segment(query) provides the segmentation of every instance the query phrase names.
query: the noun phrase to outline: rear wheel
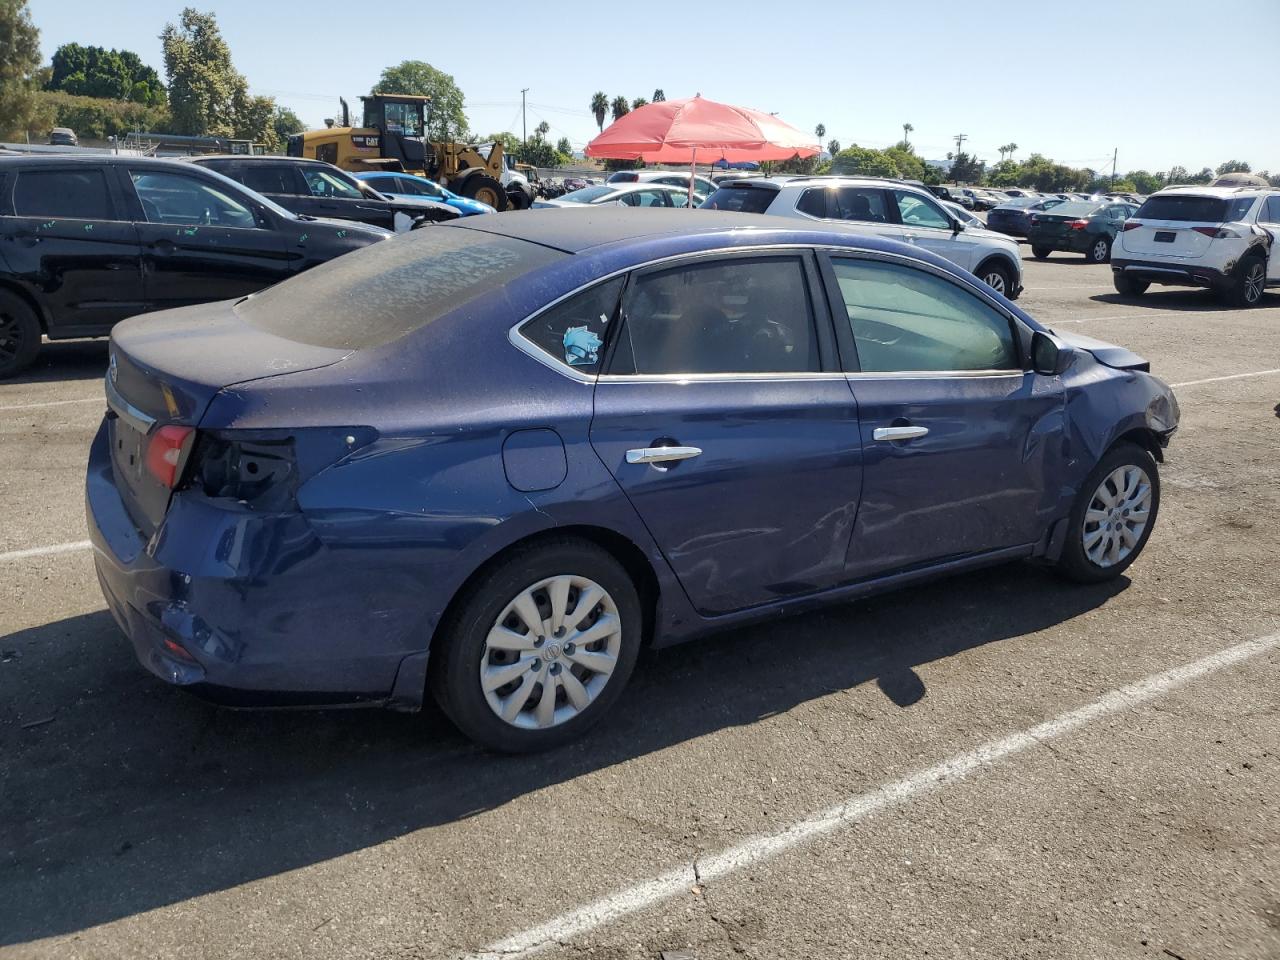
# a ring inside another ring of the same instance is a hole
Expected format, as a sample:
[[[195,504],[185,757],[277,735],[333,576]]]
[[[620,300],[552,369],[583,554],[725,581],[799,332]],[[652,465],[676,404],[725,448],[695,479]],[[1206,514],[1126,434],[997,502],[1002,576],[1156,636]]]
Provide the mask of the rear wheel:
[[[1086,253],[1086,257],[1090,263],[1101,264],[1109,262],[1110,258],[1111,244],[1110,238],[1104,236],[1093,239]]]
[[[1100,582],[1117,577],[1137,558],[1149,538],[1157,516],[1160,499],[1160,484],[1156,464],[1149,452],[1134,444],[1122,443],[1110,450],[1098,463],[1082,485],[1068,520],[1069,528],[1057,569],[1067,577],[1082,582]]]
[[[1120,295],[1137,297],[1143,295],[1149,287],[1149,282],[1135,280],[1122,272],[1113,272],[1113,283],[1116,290]]]
[[[995,262],[991,262],[983,265],[978,272],[978,276],[981,281],[997,292],[1007,297],[1012,295],[1012,277],[1009,269]]]
[[[31,365],[40,351],[42,334],[39,322],[34,312],[22,299],[7,291],[0,291],[0,380],[16,375]]]
[[[1253,307],[1261,301],[1266,283],[1266,262],[1260,256],[1250,255],[1243,258],[1238,266],[1234,280],[1230,285],[1219,290],[1219,297],[1227,305],[1234,307]]]
[[[462,195],[486,204],[499,211],[505,210],[507,206],[507,195],[501,184],[495,179],[485,174],[476,173],[468,177],[464,182],[461,191]]]
[[[468,737],[492,749],[507,752],[531,752],[558,746],[581,735],[607,712],[624,689],[638,654],[642,630],[641,604],[631,577],[612,555],[585,540],[565,539],[541,543],[512,553],[469,588],[457,611],[433,642],[430,688],[443,710]]]
[[[1036,259],[1046,259],[1052,252],[1052,248],[1043,246],[1032,246],[1032,252]]]

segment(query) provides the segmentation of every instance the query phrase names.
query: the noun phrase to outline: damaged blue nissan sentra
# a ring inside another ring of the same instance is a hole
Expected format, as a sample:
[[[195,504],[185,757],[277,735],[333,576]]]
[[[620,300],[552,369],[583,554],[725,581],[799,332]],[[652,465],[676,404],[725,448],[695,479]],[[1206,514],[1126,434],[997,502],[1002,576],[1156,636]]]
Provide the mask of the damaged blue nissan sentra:
[[[472,217],[374,245],[238,301],[173,310],[124,322],[112,333],[105,419],[92,445],[87,478],[88,520],[105,599],[145,667],[164,680],[228,705],[374,704],[416,710],[430,691],[466,735],[498,751],[542,750],[576,737],[606,713],[626,685],[640,648],[999,561],[1033,559],[1083,582],[1116,577],[1140,555],[1156,521],[1160,492],[1157,463],[1179,420],[1175,396],[1138,355],[1103,342],[1055,334],[968,274],[918,248],[850,233],[718,212],[605,210]]]

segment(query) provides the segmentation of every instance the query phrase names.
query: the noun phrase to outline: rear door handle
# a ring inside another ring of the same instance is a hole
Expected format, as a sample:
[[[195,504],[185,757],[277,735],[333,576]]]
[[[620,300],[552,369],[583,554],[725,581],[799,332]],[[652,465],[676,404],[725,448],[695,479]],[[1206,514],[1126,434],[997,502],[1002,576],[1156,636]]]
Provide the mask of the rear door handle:
[[[878,441],[900,441],[918,438],[926,435],[930,432],[927,427],[919,426],[899,426],[897,427],[882,427],[873,429],[873,440]]]
[[[630,464],[647,464],[686,460],[699,456],[703,452],[700,448],[689,446],[661,446],[629,449],[626,453],[626,461]]]

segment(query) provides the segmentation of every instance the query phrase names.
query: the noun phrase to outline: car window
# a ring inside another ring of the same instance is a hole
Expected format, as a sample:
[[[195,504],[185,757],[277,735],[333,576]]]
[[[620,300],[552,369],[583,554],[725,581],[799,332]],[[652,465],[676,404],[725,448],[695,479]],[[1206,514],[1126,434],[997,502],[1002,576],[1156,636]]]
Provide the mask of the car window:
[[[410,177],[400,177],[395,179],[400,188],[400,192],[413,195],[440,199],[444,199],[444,191],[434,183]]]
[[[1259,217],[1259,219],[1269,223],[1280,223],[1280,195],[1268,197],[1265,206]]]
[[[115,216],[104,172],[96,167],[71,170],[20,170],[13,192],[14,213],[18,216],[51,217],[85,220],[112,220]]]
[[[813,317],[802,261],[789,258],[741,258],[720,262],[696,264],[638,276],[628,297],[624,324],[609,372],[628,374],[692,374],[800,372],[820,370]]]
[[[1227,201],[1217,197],[1198,196],[1175,193],[1150,197],[1140,208],[1137,215],[1143,220],[1164,220],[1184,222],[1207,222],[1218,223],[1226,220]]]
[[[624,204],[630,206],[653,207],[665,207],[670,205],[666,191],[656,190],[639,190],[625,194],[620,198]]]
[[[842,187],[835,192],[833,209],[831,215],[838,219],[882,223],[887,223],[891,221],[887,205],[886,194],[884,190],[872,188]]]
[[[550,308],[521,326],[520,333],[556,361],[588,373],[597,373],[609,323],[614,319],[624,278],[618,277],[581,292]]]
[[[328,198],[353,199],[362,199],[363,195],[358,189],[344,180],[339,176],[321,167],[306,166],[301,169],[305,180],[313,196]]]
[[[229,193],[196,177],[168,172],[133,170],[130,175],[148,222],[186,226],[214,225],[223,227],[252,228],[257,226],[256,218],[250,209]]]
[[[898,207],[901,220],[904,225],[912,226],[950,229],[951,225],[950,221],[936,205],[913,193],[900,190],[893,191]]]
[[[241,175],[235,178],[254,191],[266,194],[298,194],[299,185],[296,179],[295,168],[287,164],[267,163],[246,163],[241,168]]]
[[[1009,320],[959,285],[919,269],[870,260],[835,259],[833,267],[851,327],[862,372],[1010,370],[1020,369],[1018,353]]]
[[[1254,204],[1255,198],[1247,197],[1232,200],[1228,210],[1227,221],[1242,221],[1248,216],[1249,212]]]
[[[809,188],[804,191],[797,202],[796,209],[800,212],[816,218],[825,218],[829,217],[827,197],[828,193],[827,188]]]
[[[748,213],[765,213],[774,199],[778,196],[777,188],[721,186],[701,205],[705,208]]]

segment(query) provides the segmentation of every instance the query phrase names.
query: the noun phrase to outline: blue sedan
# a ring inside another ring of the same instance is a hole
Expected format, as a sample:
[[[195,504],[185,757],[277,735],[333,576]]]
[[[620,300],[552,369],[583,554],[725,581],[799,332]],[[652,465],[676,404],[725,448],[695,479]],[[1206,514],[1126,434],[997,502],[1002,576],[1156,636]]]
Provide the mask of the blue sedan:
[[[354,172],[352,175],[366,182],[380,193],[397,198],[426,199],[446,204],[457,210],[462,217],[496,212],[493,206],[455,194],[433,181],[419,176],[398,172],[377,172]]]
[[[1176,399],[1139,356],[1100,341],[1056,334],[946,260],[899,242],[732,213],[608,208],[460,220],[368,247],[239,301],[178,309],[127,321],[113,330],[106,390],[109,409],[90,451],[86,497],[94,557],[108,605],[145,667],[166,682],[230,704],[375,704],[413,711],[430,691],[465,734],[496,750],[550,748],[584,732],[617,702],[644,644],[665,645],[804,607],[847,600],[940,575],[1012,560],[1035,560],[1079,581],[1106,581],[1130,567],[1150,537],[1161,499],[1157,463],[1179,420]]]

